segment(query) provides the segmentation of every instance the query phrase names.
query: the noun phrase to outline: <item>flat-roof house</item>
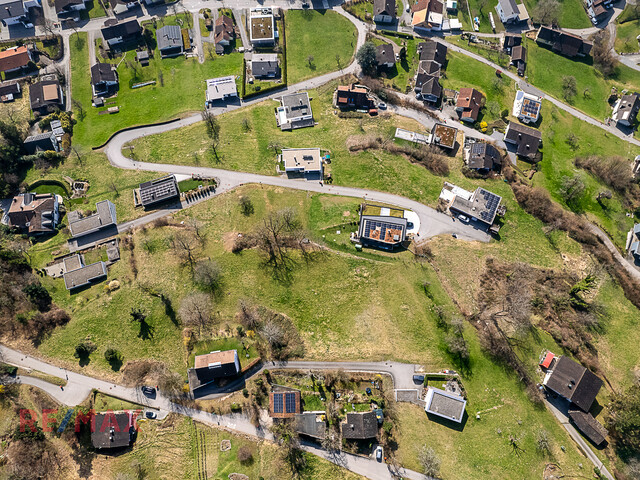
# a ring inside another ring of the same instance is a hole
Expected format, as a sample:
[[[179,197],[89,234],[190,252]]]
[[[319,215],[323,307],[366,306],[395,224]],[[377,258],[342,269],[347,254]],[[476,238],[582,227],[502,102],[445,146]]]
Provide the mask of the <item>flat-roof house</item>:
[[[439,123],[435,123],[433,127],[431,133],[431,143],[439,147],[448,149],[452,149],[455,147],[457,134],[457,128],[447,125]]]
[[[3,103],[10,102],[14,100],[21,95],[22,90],[19,82],[14,82],[12,83],[0,83],[0,101]]]
[[[580,410],[574,409],[569,409],[568,413],[570,419],[575,425],[594,445],[598,446],[604,443],[608,434],[606,428],[595,419],[590,413],[586,413]]]
[[[466,401],[462,396],[433,387],[429,387],[425,396],[425,410],[428,414],[432,414],[452,421],[458,423],[462,423],[466,405]]]
[[[12,47],[0,52],[0,72],[8,73],[16,71],[26,67],[33,61],[31,50],[28,47],[23,45],[23,46]]]
[[[376,46],[376,56],[377,66],[379,69],[388,68],[392,68],[395,64],[395,56],[393,48],[390,44],[384,44]]]
[[[64,106],[64,102],[63,91],[58,80],[45,80],[30,85],[29,89],[31,110],[42,114],[46,114],[58,109],[62,109]]]
[[[281,96],[281,106],[277,108],[276,113],[277,124],[282,131],[314,126],[314,120],[309,97],[307,92],[302,92],[291,94]]]
[[[95,427],[91,433],[91,440],[93,447],[100,450],[105,449],[125,448],[129,446],[134,442],[136,434],[136,424],[133,412],[122,412],[120,413],[109,412],[95,414],[95,418],[91,420]]]
[[[640,94],[636,93],[624,95],[616,101],[613,109],[612,118],[615,122],[628,127],[632,126],[635,123],[638,112],[640,109]]]
[[[69,229],[72,237],[78,237],[90,234],[109,227],[116,226],[117,222],[115,205],[107,199],[96,203],[96,213],[85,217],[84,218],[79,210],[73,211],[68,214]]]
[[[599,391],[603,384],[602,380],[590,371],[567,356],[560,356],[552,366],[546,373],[543,383],[546,387],[566,399],[585,412],[589,411]]]
[[[280,78],[280,68],[278,56],[277,54],[253,54],[250,62],[252,75],[257,78],[271,79]]]
[[[492,226],[499,211],[502,197],[480,187],[473,192],[469,192],[456,186],[457,192],[448,206],[450,212],[454,214],[464,215],[475,222],[479,222],[488,227]],[[445,189],[447,184],[445,182]]]
[[[464,149],[465,161],[469,169],[476,170],[482,173],[487,173],[494,170],[500,170],[502,163],[502,156],[498,149],[492,145],[484,142],[474,142],[468,144],[468,146]]]
[[[442,67],[446,62],[447,47],[443,44],[432,40],[430,41],[422,42],[418,44],[417,49],[418,54],[419,52],[419,61],[430,61],[435,62]]]
[[[549,47],[555,52],[570,57],[589,55],[593,46],[592,42],[584,40],[579,36],[545,26],[541,26],[536,35],[536,42]]]
[[[182,54],[184,50],[184,46],[180,27],[176,25],[167,25],[157,30],[156,34],[158,50],[160,51],[162,59],[163,58],[175,56]]]
[[[254,45],[272,45],[275,43],[276,33],[275,22],[272,8],[262,7],[250,8],[249,25],[250,42]]]
[[[461,88],[457,99],[456,110],[459,114],[461,120],[470,123],[475,123],[478,118],[480,110],[484,106],[485,98],[483,94],[474,88]]]
[[[101,30],[102,37],[109,46],[114,47],[131,42],[138,41],[142,33],[142,29],[136,18],[122,22],[118,22],[111,19],[106,21],[104,26]]]
[[[504,141],[514,145],[517,147],[516,155],[532,160],[536,159],[538,150],[542,141],[541,132],[533,128],[522,125],[516,122],[510,122],[504,134]]]
[[[503,40],[503,48],[506,52],[510,54],[513,47],[522,45],[522,35],[513,33],[505,32]]]
[[[7,214],[8,225],[21,231],[31,235],[45,234],[54,232],[59,222],[59,205],[57,196],[52,194],[45,194],[25,193],[16,196],[13,198]]]
[[[60,19],[67,19],[71,18],[78,19],[81,17],[79,11],[86,10],[85,0],[55,0],[54,4],[56,13]]]
[[[323,178],[323,171],[322,160],[319,148],[301,148],[299,149],[282,149],[279,160],[284,164],[285,172],[291,177],[303,177],[307,179],[320,180]]]
[[[368,412],[350,412],[346,414],[346,421],[341,424],[341,430],[343,439],[354,440],[363,440],[375,438],[378,433],[378,422],[374,411],[370,411]]]
[[[60,150],[56,135],[51,131],[49,132],[41,133],[36,135],[32,135],[26,138],[23,145],[28,154],[34,154],[39,152],[52,151],[58,152]]]
[[[224,53],[224,48],[230,45],[230,43],[235,37],[235,30],[233,20],[229,17],[220,13],[217,19],[216,17],[214,28],[214,40],[216,53],[220,54]]]
[[[301,396],[301,392],[298,390],[280,387],[276,387],[277,389],[271,392],[269,396],[269,414],[271,418],[282,419],[293,418],[298,414],[302,413]]]
[[[82,256],[77,254],[71,257],[68,257],[63,260],[64,266],[64,272],[63,276],[66,289],[71,291],[76,289],[85,287],[105,279],[107,275],[107,271],[105,263],[101,261],[88,265],[84,265],[84,260]]]
[[[395,22],[396,16],[396,5],[395,0],[374,0],[373,5],[373,18],[374,22],[381,23],[391,23]]]
[[[241,371],[241,367],[237,351],[237,350],[216,351],[203,355],[199,355],[195,357],[194,369],[199,379],[203,382],[209,382],[217,379],[231,377],[238,375]]]
[[[139,185],[139,193],[140,204],[146,209],[171,200],[177,200],[180,196],[179,187],[175,175],[169,175],[164,177],[145,182]]]
[[[19,23],[24,16],[29,12],[22,0],[0,0],[0,21],[5,25],[13,25]]]
[[[326,421],[324,420],[325,412],[317,412],[305,412],[295,415],[295,429],[298,434],[317,439],[323,439],[326,434]]]
[[[369,92],[368,88],[360,85],[353,84],[346,86],[337,86],[335,101],[337,107],[344,109],[369,110],[374,107],[374,101],[369,96]]]
[[[364,246],[388,250],[392,250],[399,246],[406,240],[407,226],[407,219],[393,216],[375,215],[364,215],[361,211],[358,235],[360,243]]]
[[[520,45],[512,48],[511,51],[511,56],[510,63],[517,68],[518,75],[523,76],[526,68],[526,48]]]
[[[226,100],[230,98],[236,98],[238,95],[237,88],[234,76],[227,76],[207,80],[206,100],[205,105],[207,107],[212,107],[217,102]]]
[[[518,90],[516,94],[513,106],[513,116],[517,117],[522,123],[536,123],[539,119],[542,103],[541,97]]]
[[[91,67],[91,84],[94,97],[111,94],[110,93],[118,90],[118,75],[116,70],[112,64],[108,63],[97,63]]]

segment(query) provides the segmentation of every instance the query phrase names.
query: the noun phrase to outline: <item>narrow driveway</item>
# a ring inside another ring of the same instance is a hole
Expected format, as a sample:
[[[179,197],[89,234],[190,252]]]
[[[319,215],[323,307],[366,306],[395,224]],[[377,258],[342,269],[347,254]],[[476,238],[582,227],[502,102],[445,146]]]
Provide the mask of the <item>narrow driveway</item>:
[[[29,377],[19,377],[20,382],[41,388],[60,403],[70,406],[78,405],[95,389],[105,394],[148,407],[184,415],[204,424],[251,436],[260,440],[275,441],[270,431],[262,427],[255,427],[243,414],[234,414],[222,416],[187,407],[174,403],[159,393],[155,399],[144,396],[139,389],[129,388],[65,370],[4,346],[0,345],[0,359],[4,362],[24,368],[29,368],[67,380],[67,385],[61,388],[46,381]],[[373,480],[394,480],[391,470],[386,464],[377,462],[373,459],[343,453],[331,453],[309,444],[304,444],[302,449],[358,474]],[[415,471],[400,469],[400,476],[415,480],[423,480],[428,478]]]
[[[251,45],[249,38],[247,34],[246,27],[245,23],[242,20],[242,10],[238,10],[236,7],[232,11],[237,27],[240,32],[241,39],[242,45],[246,50],[250,49]]]
[[[193,12],[192,14],[193,22],[194,42],[196,46],[198,57],[199,64],[203,64],[205,60],[203,46],[201,29],[200,28],[200,16],[198,12]]]

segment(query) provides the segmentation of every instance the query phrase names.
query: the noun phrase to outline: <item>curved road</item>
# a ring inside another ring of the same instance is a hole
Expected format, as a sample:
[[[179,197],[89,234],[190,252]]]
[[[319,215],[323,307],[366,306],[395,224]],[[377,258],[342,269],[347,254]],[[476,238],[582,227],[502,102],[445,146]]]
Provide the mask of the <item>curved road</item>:
[[[273,435],[266,429],[254,426],[247,417],[241,414],[234,414],[222,416],[183,406],[172,402],[160,393],[153,399],[144,396],[139,389],[126,387],[72,372],[49,364],[38,359],[7,347],[0,345],[0,359],[4,362],[24,368],[37,370],[44,373],[67,380],[67,385],[63,388],[40,379],[26,376],[18,376],[17,381],[40,388],[62,404],[69,406],[76,406],[84,401],[93,389],[109,395],[152,408],[187,416],[201,423],[264,440],[274,441]],[[301,448],[362,476],[375,480],[391,480],[395,478],[389,466],[371,459],[344,453],[331,453],[310,444],[303,444]],[[351,365],[362,371],[374,371],[378,368],[386,369],[382,372],[392,374],[394,365],[397,371],[404,367],[408,372],[413,370],[414,366],[389,362],[371,363],[326,364],[313,362],[298,362],[289,368],[301,368],[318,366],[331,369],[338,365]],[[401,468],[397,473],[402,477],[414,480],[429,480],[425,476],[417,472]]]

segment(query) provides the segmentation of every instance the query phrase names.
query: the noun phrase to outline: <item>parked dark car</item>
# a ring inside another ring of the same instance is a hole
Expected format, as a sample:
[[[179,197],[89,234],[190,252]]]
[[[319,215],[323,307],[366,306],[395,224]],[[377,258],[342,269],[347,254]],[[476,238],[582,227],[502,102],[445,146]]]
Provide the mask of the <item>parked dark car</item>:
[[[413,375],[413,382],[417,385],[425,384],[424,383],[424,379],[425,379],[424,375]]]
[[[146,414],[146,418],[151,419],[155,419],[157,418],[157,414],[156,413],[151,411],[147,411]]]
[[[141,389],[144,395],[150,397],[155,397],[156,395],[156,389],[152,387],[148,386],[142,386]]]

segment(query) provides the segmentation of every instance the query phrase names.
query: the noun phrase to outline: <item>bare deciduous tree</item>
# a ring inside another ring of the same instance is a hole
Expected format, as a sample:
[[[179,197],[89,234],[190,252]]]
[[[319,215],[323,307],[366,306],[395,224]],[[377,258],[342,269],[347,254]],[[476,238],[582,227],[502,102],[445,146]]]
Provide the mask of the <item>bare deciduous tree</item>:
[[[218,160],[218,156],[217,149],[219,142],[220,125],[215,115],[209,110],[206,109],[202,111],[202,116],[205,123],[207,134],[211,140],[211,144],[215,158]]]
[[[432,477],[436,477],[439,475],[440,471],[441,460],[435,452],[433,448],[428,446],[424,445],[421,449],[418,454],[418,460],[420,464],[425,475]]]
[[[172,239],[172,246],[178,256],[180,256],[187,265],[193,270],[196,260],[195,255],[198,247],[196,239],[192,235],[187,232],[178,232]]]
[[[194,282],[207,290],[214,291],[220,288],[222,273],[221,269],[215,260],[206,259],[208,260],[201,260],[196,263],[194,270]]]
[[[203,329],[211,324],[213,318],[212,315],[212,303],[208,294],[202,293],[194,293],[184,298],[181,303],[178,312],[178,314],[183,323],[188,326],[198,326],[201,335]]]

